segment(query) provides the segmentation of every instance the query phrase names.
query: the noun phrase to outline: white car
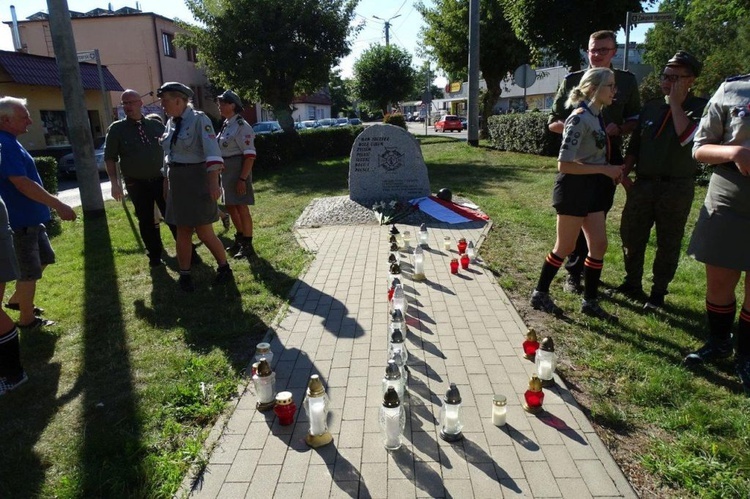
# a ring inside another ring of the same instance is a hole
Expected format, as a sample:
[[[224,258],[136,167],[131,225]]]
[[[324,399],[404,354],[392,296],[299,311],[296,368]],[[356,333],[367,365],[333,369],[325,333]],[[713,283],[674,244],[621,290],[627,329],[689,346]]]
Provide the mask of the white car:
[[[58,172],[60,176],[75,177],[76,175],[76,167],[73,154],[72,152],[61,157],[58,161]],[[106,166],[104,158],[104,143],[94,150],[97,170],[101,174],[106,172]]]

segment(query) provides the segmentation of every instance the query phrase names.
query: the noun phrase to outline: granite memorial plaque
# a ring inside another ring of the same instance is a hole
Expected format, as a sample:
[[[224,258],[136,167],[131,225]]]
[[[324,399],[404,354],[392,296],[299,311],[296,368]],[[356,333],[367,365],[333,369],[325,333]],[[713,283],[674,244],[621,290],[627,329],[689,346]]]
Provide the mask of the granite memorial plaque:
[[[349,185],[350,199],[369,208],[376,202],[396,200],[404,201],[415,198],[428,196],[431,194],[427,170],[418,141],[402,127],[386,124],[368,126],[356,139],[351,152],[349,170]]]

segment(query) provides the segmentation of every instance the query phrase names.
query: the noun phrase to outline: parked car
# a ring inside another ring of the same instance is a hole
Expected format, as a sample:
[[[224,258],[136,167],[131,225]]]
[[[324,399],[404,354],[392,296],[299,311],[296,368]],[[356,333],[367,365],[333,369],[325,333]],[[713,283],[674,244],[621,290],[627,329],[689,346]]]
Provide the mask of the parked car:
[[[337,119],[336,120],[336,126],[340,127],[345,126],[349,126],[350,124],[349,119],[347,118],[339,118]]]
[[[308,129],[310,128],[314,128],[316,123],[316,121],[314,120],[306,120],[301,122],[304,127]]]
[[[76,177],[76,167],[73,154],[72,152],[61,157],[58,161],[58,175],[65,177]],[[101,174],[106,173],[106,166],[104,158],[104,142],[95,149],[95,158],[97,170]]]
[[[329,118],[323,118],[325,119],[321,119],[316,122],[316,128],[336,126],[336,120]]]
[[[440,118],[434,125],[434,129],[436,132],[441,131],[444,133],[447,131],[462,131],[463,129],[460,118],[455,115],[445,115]]]
[[[465,130],[466,130],[468,126],[467,119],[468,118],[461,118],[462,129]]]
[[[360,119],[356,118],[353,118],[349,119],[349,124],[352,125],[362,125],[362,121]]]
[[[278,133],[283,132],[283,130],[278,122],[279,121],[264,121],[262,122],[258,122],[252,125],[252,127],[256,135],[260,135]]]

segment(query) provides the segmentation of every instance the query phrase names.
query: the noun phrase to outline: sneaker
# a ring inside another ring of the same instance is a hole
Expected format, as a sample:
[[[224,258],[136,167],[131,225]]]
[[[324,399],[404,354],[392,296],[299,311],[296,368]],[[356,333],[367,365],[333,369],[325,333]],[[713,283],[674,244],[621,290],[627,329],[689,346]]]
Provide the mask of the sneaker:
[[[230,281],[233,277],[233,273],[228,263],[224,265],[218,266],[216,276],[214,282],[216,284],[222,284]]]
[[[178,283],[181,290],[185,292],[194,292],[195,288],[191,275],[187,274],[181,274],[178,279]]]
[[[633,300],[641,302],[646,300],[646,295],[643,290],[642,286],[636,285],[631,284],[626,281],[619,286],[614,289],[614,292],[621,294]],[[662,305],[663,303],[663,295],[662,297]]]
[[[576,276],[569,274],[566,278],[563,283],[563,290],[568,293],[575,294],[581,294],[583,291],[583,287],[580,282],[581,280],[580,276]]]
[[[17,388],[21,385],[28,381],[28,377],[24,370],[18,377],[14,378],[4,378],[0,379],[0,395],[4,395],[4,394]]]
[[[563,310],[557,306],[549,295],[549,293],[534,290],[530,299],[530,303],[534,309],[541,310],[548,313],[551,313],[557,316],[563,315]]]
[[[750,355],[743,355],[737,357],[736,362],[736,370],[742,384],[743,390],[744,388],[745,395],[750,396]]]
[[[656,293],[652,291],[648,299],[643,307],[645,311],[657,311],[662,309],[664,305],[664,299],[665,295],[660,293]]]
[[[255,252],[253,247],[251,243],[246,243],[246,242],[241,245],[240,249],[232,256],[236,259],[249,258],[254,257]]]
[[[614,315],[609,313],[602,309],[597,300],[583,300],[581,307],[581,312],[588,316],[592,317],[609,322],[618,322],[618,318]]]
[[[242,236],[236,234],[233,243],[228,247],[226,249],[227,254],[232,255],[236,255],[241,251],[242,247]]]
[[[31,323],[24,325],[17,323],[17,327],[18,326],[22,332],[32,332],[42,328],[55,325],[56,323],[55,321],[47,319],[40,317],[36,317]]]
[[[699,365],[705,362],[709,362],[730,357],[733,352],[731,336],[729,338],[720,341],[712,339],[705,343],[702,347],[686,356],[683,360],[683,364],[689,367]]]

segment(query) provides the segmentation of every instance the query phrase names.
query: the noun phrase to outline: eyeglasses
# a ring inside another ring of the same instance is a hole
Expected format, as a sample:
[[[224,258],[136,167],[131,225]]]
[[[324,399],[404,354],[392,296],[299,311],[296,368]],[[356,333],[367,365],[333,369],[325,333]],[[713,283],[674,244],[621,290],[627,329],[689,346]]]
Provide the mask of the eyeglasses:
[[[686,75],[665,74],[661,74],[660,76],[660,80],[663,81],[668,81],[673,83],[678,81],[681,78],[689,78],[692,76]]]
[[[588,53],[592,55],[607,55],[607,54],[616,50],[616,48],[597,48],[595,49],[590,49],[589,48]]]

